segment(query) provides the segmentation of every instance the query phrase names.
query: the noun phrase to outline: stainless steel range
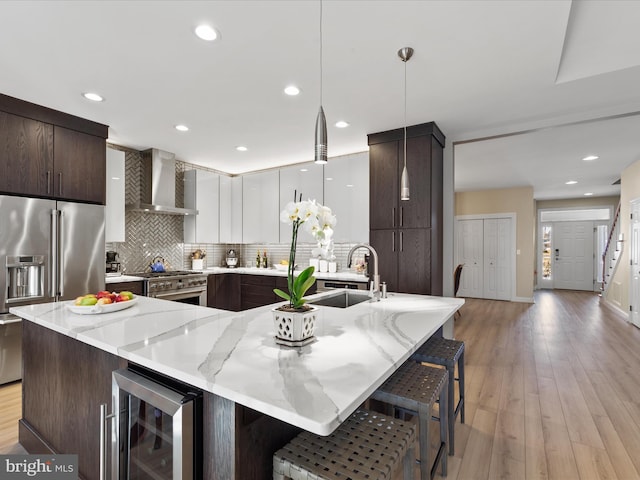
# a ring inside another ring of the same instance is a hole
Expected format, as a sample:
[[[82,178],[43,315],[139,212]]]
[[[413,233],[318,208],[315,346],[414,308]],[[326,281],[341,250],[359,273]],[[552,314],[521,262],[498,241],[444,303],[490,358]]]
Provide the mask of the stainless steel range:
[[[196,305],[206,306],[207,300],[207,274],[188,271],[166,271],[164,272],[153,272],[135,273],[131,275],[142,277],[145,279],[144,292],[146,296],[163,299]]]

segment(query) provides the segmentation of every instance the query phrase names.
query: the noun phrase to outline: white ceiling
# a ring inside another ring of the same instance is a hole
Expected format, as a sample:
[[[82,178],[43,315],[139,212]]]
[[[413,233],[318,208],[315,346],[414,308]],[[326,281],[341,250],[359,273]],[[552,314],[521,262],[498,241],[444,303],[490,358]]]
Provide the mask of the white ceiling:
[[[568,0],[452,1],[323,0],[323,106],[327,116],[330,157],[367,150],[366,134],[403,126],[403,65],[395,53],[400,47],[412,46],[416,53],[407,65],[408,125],[435,121],[446,135],[448,144],[527,130],[531,133],[455,145],[456,190],[533,185],[535,198],[568,198],[590,191],[597,195],[617,194],[619,187],[611,187],[623,168],[639,158],[640,149],[640,116],[560,127],[556,126],[640,111],[640,29],[640,2],[614,1],[572,2]],[[319,104],[319,1],[5,1],[0,2],[0,92],[109,125],[111,142],[139,149],[154,147],[174,152],[179,159],[235,174],[313,159],[314,124]],[[193,28],[204,20],[219,29],[221,39],[207,44],[193,35]],[[107,99],[102,103],[87,102],[80,93],[95,90]],[[303,90],[297,98],[284,95],[282,89],[293,82]],[[592,152],[602,158],[587,166],[579,159]],[[352,126],[339,130],[332,125],[339,120],[347,120]],[[180,123],[190,126],[190,132],[180,133],[172,127]],[[563,182],[571,178],[581,182],[568,188]],[[236,152],[237,145],[247,145],[248,152]]]

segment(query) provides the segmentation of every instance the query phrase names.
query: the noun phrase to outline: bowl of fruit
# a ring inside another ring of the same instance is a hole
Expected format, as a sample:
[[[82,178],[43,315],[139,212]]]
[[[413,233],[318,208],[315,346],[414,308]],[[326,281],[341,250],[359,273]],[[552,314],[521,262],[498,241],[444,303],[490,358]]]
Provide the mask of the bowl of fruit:
[[[137,301],[137,296],[128,291],[122,291],[118,293],[104,290],[94,294],[88,294],[78,297],[73,301],[68,303],[67,307],[71,312],[79,314],[101,314],[114,312],[128,308],[134,305]]]

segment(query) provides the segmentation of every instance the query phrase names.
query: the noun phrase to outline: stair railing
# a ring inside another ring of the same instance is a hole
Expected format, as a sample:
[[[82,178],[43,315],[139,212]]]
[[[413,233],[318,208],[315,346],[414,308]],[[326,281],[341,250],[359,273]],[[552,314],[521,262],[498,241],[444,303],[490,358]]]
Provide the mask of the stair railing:
[[[609,256],[612,240],[615,239],[616,245],[619,240],[618,237],[619,228],[617,226],[619,217],[621,204],[618,203],[611,226],[609,234],[602,257],[602,270],[601,291],[604,291],[606,286],[606,279],[608,270],[606,265],[608,256]]]

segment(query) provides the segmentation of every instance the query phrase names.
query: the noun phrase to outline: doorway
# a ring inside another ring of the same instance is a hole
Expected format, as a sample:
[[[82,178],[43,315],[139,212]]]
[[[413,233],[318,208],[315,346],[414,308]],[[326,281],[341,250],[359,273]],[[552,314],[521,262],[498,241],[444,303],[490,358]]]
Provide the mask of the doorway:
[[[604,208],[564,210],[540,210],[538,228],[538,263],[537,288],[595,291],[599,289],[599,279],[602,275],[602,255],[605,247],[611,212],[609,206]]]

